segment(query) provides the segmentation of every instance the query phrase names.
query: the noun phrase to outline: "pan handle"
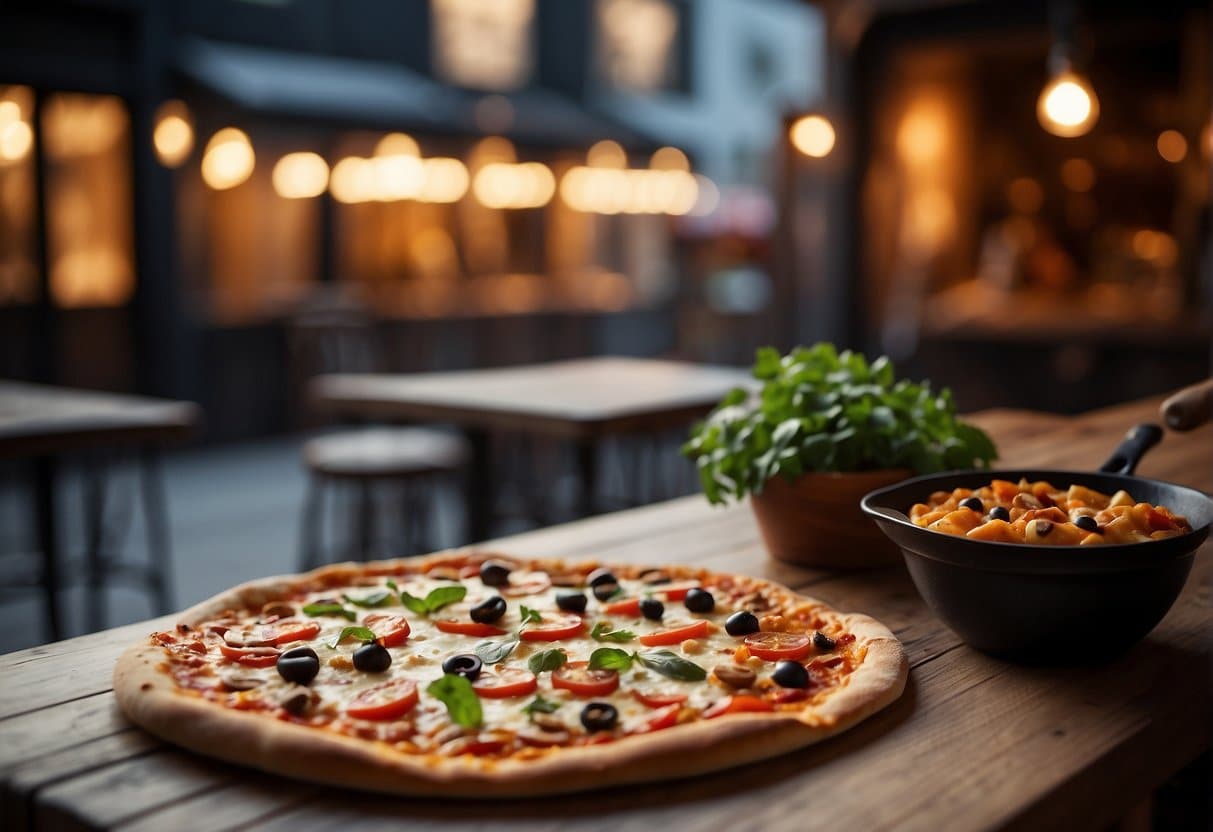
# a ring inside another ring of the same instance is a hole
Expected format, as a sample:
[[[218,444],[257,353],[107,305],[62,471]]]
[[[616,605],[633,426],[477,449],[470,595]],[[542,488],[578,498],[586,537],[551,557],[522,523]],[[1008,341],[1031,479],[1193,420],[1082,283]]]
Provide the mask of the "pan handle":
[[[1160,408],[1161,415],[1169,428],[1178,431],[1187,431],[1201,426],[1213,418],[1213,378],[1182,389],[1164,401]]]
[[[1160,442],[1163,436],[1163,428],[1151,423],[1143,423],[1132,428],[1099,470],[1106,473],[1115,473],[1129,475],[1133,474],[1142,457],[1152,448]]]

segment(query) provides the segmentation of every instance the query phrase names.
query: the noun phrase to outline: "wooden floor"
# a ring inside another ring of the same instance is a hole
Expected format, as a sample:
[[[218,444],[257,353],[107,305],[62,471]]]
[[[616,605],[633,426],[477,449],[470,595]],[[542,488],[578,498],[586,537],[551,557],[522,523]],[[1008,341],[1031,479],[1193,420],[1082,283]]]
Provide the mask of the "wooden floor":
[[[535,555],[593,556],[610,561],[691,563],[767,576],[826,600],[840,609],[869,612],[891,627],[906,645],[913,670],[902,700],[851,732],[818,747],[712,776],[648,787],[542,800],[485,803],[381,798],[283,780],[225,765],[170,748],[127,724],[115,708],[108,680],[118,652],[172,618],[137,624],[0,658],[0,814],[14,828],[228,829],[232,827],[285,830],[459,828],[638,830],[668,829],[973,829],[993,827],[1099,829],[1121,817],[1159,784],[1209,745],[1211,712],[1208,668],[1213,652],[1213,551],[1204,547],[1182,598],[1155,631],[1126,655],[1101,668],[1033,669],[1006,664],[970,650],[928,613],[901,569],[861,574],[827,573],[781,565],[764,556],[747,508],[710,509],[700,497],[686,499],[524,534],[498,542],[499,549]],[[992,412],[982,421],[997,432],[1008,465],[1097,467],[1123,430],[1149,411],[1138,408],[1104,412],[1076,421]],[[1213,433],[1169,437],[1141,466],[1140,474],[1213,488]]]

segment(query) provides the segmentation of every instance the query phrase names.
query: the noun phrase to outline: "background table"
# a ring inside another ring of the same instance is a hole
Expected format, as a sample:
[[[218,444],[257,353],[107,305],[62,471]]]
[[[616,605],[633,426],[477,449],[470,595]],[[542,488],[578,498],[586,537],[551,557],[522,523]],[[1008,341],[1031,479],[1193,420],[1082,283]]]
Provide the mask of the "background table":
[[[199,422],[199,409],[191,403],[4,381],[0,381],[0,458],[33,458],[32,488],[41,565],[39,580],[43,591],[47,628],[54,640],[62,636],[56,596],[59,581],[58,568],[62,561],[57,532],[54,492],[58,459],[64,454],[106,447],[145,448],[186,439]],[[167,530],[163,521],[163,501],[153,457],[145,460],[144,491],[149,520],[149,531],[159,548],[167,549]],[[91,562],[89,580],[95,585],[100,578],[98,564]],[[90,606],[95,602],[97,586],[90,590]],[[90,611],[90,620],[100,616]]]
[[[672,829],[972,829],[993,827],[1099,829],[1123,815],[1210,744],[1210,659],[1213,654],[1213,556],[1203,547],[1182,597],[1156,630],[1126,655],[1102,667],[1067,669],[1022,668],[988,657],[964,646],[927,611],[901,568],[856,575],[793,568],[766,558],[747,508],[712,509],[698,496],[520,535],[493,545],[509,552],[641,562],[679,561],[770,577],[849,610],[871,613],[893,629],[906,646],[912,668],[906,693],[897,703],[839,738],[776,759],[704,777],[638,788],[534,800],[486,802],[388,798],[305,784],[244,770],[168,747],[125,722],[116,708],[109,684],[113,663],[124,647],[173,622],[168,617],[0,657],[0,810],[10,828],[117,827],[126,830],[254,828],[299,832],[334,829],[355,832],[378,828],[635,830]],[[1097,466],[1130,425],[1156,416],[1150,401],[1070,419],[1021,412],[989,411],[978,418],[997,435],[1007,465]],[[1142,475],[1213,487],[1213,431],[1169,436],[1142,462]]]
[[[311,386],[311,397],[318,407],[344,417],[453,423],[465,432],[472,450],[472,473],[467,482],[466,502],[470,539],[480,542],[489,536],[496,497],[490,462],[489,430],[553,437],[574,443],[579,477],[581,483],[579,515],[593,514],[593,487],[597,477],[596,453],[598,442],[608,436],[630,433],[652,433],[684,426],[707,414],[728,391],[747,382],[748,376],[735,369],[661,360],[608,357],[495,369],[409,375],[339,374],[318,377]]]

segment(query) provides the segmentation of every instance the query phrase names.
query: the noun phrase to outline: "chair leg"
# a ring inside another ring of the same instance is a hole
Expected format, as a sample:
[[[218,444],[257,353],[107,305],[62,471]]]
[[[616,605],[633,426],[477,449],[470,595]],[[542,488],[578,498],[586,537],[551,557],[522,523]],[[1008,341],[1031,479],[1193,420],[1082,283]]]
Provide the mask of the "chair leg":
[[[374,532],[374,497],[372,485],[369,481],[361,481],[358,485],[357,532],[356,537],[359,559],[365,561],[370,560],[372,555]]]
[[[303,572],[320,566],[323,529],[324,483],[313,474],[309,478],[301,520],[299,546],[300,558]]]
[[[105,567],[102,550],[104,533],[105,485],[105,465],[97,457],[86,460],[83,469],[83,511],[86,541],[85,564],[86,593],[85,606],[85,623],[87,631],[94,632],[103,628],[105,617]]]
[[[149,558],[152,567],[151,578],[161,614],[166,614],[173,608],[172,589],[172,571],[171,538],[163,480],[158,452],[145,448],[140,454],[143,507]]]

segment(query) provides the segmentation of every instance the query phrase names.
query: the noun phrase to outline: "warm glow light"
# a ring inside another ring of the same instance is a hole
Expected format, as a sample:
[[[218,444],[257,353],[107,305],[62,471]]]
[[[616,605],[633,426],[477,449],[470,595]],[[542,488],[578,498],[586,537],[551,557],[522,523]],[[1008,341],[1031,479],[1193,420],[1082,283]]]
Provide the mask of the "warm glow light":
[[[830,121],[823,116],[814,114],[801,117],[794,122],[790,129],[790,139],[798,151],[807,156],[814,158],[823,158],[831,152],[835,144],[836,136],[834,128]]]
[[[459,201],[467,192],[469,185],[469,175],[466,167],[459,159],[442,157],[424,159],[424,182],[417,198],[421,201],[435,203],[451,203]]]
[[[334,198],[340,202],[350,204],[368,201],[374,198],[375,190],[375,179],[374,170],[369,160],[359,157],[347,157],[337,162],[333,168],[330,180],[330,190]]]
[[[625,152],[619,144],[612,140],[602,140],[593,145],[587,153],[587,164],[592,167],[624,169],[627,165],[627,157]]]
[[[509,208],[531,208],[543,206],[550,201],[556,190],[555,177],[546,165],[536,162],[518,164],[492,163],[481,167],[476,173],[472,183],[473,194],[485,207],[502,209]]]
[[[562,179],[560,189],[562,200],[573,210],[611,215],[619,213],[684,215],[695,209],[700,197],[699,179],[688,172],[675,170],[628,170],[583,166],[578,166],[569,170]]]
[[[420,156],[420,148],[416,141],[405,133],[389,133],[378,142],[374,150],[374,156],[389,156],[393,155]]]
[[[1157,149],[1161,157],[1169,163],[1180,163],[1186,156],[1188,147],[1186,138],[1176,130],[1164,130],[1157,138]]]
[[[328,186],[329,168],[324,159],[316,153],[308,152],[298,152],[288,154],[279,159],[272,172],[272,185],[280,197],[291,199],[316,197],[323,193]]]
[[[1044,195],[1042,186],[1034,179],[1027,177],[1021,177],[1012,181],[1007,187],[1007,199],[1013,209],[1020,214],[1036,214],[1043,205]]]
[[[241,130],[229,127],[219,130],[209,141],[202,161],[201,170],[202,176],[207,185],[217,190],[228,189],[239,185],[246,181],[252,173],[255,165],[255,155],[247,135]]]
[[[174,100],[166,102],[159,107],[156,114],[156,122],[153,132],[153,144],[160,162],[167,167],[177,167],[185,162],[193,148],[194,142],[194,132],[191,117],[183,101]]]
[[[686,154],[678,148],[670,147],[662,147],[653,154],[650,160],[650,168],[656,170],[670,170],[690,172],[690,164]]]
[[[1051,134],[1061,137],[1077,137],[1089,132],[1099,118],[1099,104],[1095,92],[1086,78],[1070,71],[1057,74],[1044,88],[1038,100],[1037,109],[1038,118],[1043,128]]]
[[[1096,176],[1094,167],[1091,162],[1083,158],[1072,158],[1067,160],[1062,164],[1060,172],[1061,181],[1066,188],[1072,191],[1083,193],[1090,191],[1094,185]]]
[[[424,183],[424,168],[420,157],[409,155],[378,156],[370,161],[372,167],[375,184],[375,199],[385,202],[416,198]]]
[[[698,196],[695,204],[690,212],[691,216],[707,216],[713,214],[720,202],[720,190],[711,179],[701,174],[697,174],[695,178],[698,185]]]
[[[11,120],[9,121],[0,121],[0,161],[11,162],[23,159],[28,153],[32,145],[33,137],[32,129],[28,123],[21,120]]]

